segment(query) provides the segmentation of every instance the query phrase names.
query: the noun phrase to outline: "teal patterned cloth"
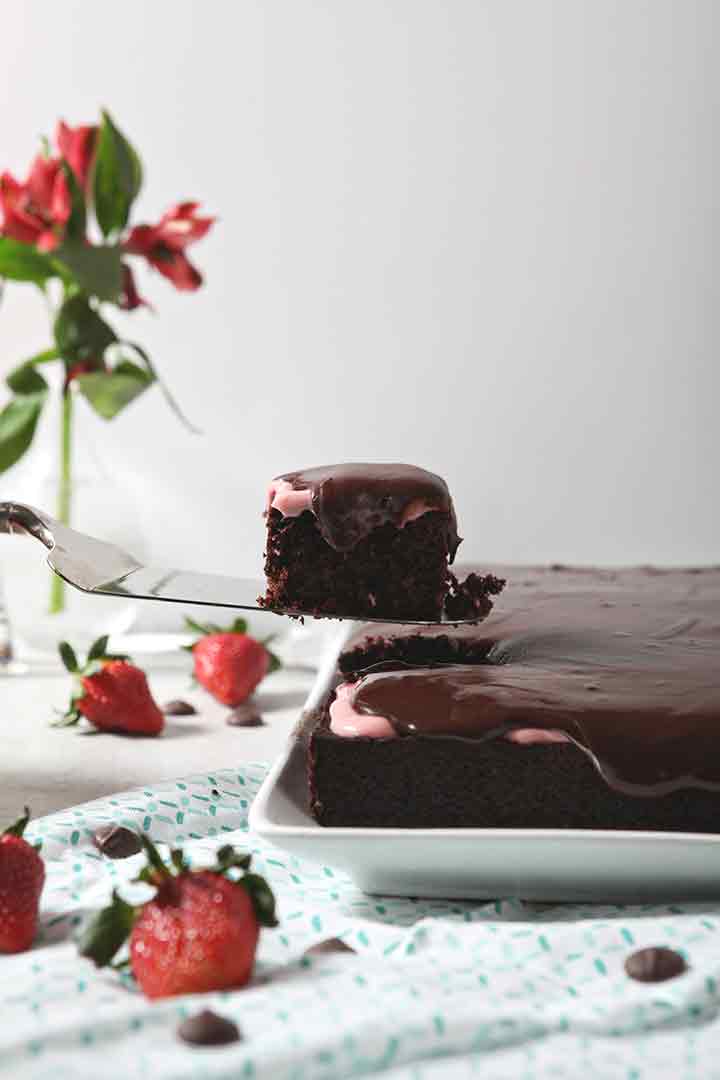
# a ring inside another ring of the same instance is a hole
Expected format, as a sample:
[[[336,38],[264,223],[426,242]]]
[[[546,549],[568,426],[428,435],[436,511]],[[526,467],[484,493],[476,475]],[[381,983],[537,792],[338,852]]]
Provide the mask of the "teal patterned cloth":
[[[626,907],[528,904],[513,899],[484,904],[367,897],[355,889],[346,875],[257,844],[247,830],[247,809],[267,770],[261,765],[250,765],[107,798],[38,820],[29,829],[30,840],[42,840],[47,869],[40,938],[30,953],[0,959],[0,1073],[16,1080],[97,1080],[101,1078],[281,1078],[303,1080],[375,1075],[394,1080],[475,1076],[512,1080],[552,1077],[693,1078],[720,1077],[720,1024],[718,1014],[720,963],[720,909],[706,905]],[[129,896],[141,856],[112,863],[91,846],[92,830],[111,820],[148,831],[157,841],[184,846],[196,866],[208,862],[219,844],[233,842],[253,852],[258,869],[269,877],[279,901],[280,928],[262,933],[256,973],[250,986],[238,992],[147,1002],[129,978],[79,959],[74,940],[89,914],[106,902],[114,885]],[[689,973],[663,984],[638,984],[623,974],[623,959],[636,947],[665,943],[685,954]],[[176,1039],[178,1021],[205,1006],[237,1021],[245,1040],[222,1048],[191,1048]],[[338,936],[357,951],[304,956],[309,945]]]

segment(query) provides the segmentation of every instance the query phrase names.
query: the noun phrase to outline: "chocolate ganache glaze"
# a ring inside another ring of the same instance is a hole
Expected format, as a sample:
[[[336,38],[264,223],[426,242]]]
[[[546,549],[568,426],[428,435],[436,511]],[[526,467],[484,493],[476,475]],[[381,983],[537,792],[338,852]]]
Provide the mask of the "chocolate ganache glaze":
[[[426,512],[435,511],[448,514],[448,541],[449,557],[452,562],[460,542],[452,499],[445,481],[437,475],[415,466],[402,464],[368,464],[352,463],[311,468],[287,473],[275,478],[273,484],[289,484],[294,491],[309,491],[311,495],[311,508],[317,519],[321,533],[329,545],[339,551],[350,550],[374,529],[385,524],[391,524],[398,528]],[[271,506],[274,494],[271,488]]]
[[[560,732],[589,755],[608,785],[627,794],[655,796],[686,788],[720,789],[720,571],[666,571],[640,570],[619,572],[573,571],[558,573],[555,588],[551,571],[539,571],[525,583],[515,581],[506,606],[473,633],[479,664],[369,672],[355,684],[352,705],[357,714],[386,717],[398,735],[425,738],[491,739],[519,729]]]

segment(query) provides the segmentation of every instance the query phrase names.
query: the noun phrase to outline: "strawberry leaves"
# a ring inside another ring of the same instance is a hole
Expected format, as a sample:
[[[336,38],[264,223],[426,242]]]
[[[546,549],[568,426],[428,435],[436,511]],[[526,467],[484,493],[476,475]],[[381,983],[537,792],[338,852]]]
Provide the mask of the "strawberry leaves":
[[[69,643],[65,641],[59,643],[58,649],[63,665],[72,674],[85,676],[94,672],[102,663],[113,660],[120,660],[129,661],[130,659],[127,655],[113,654],[108,651],[108,635],[103,635],[92,644],[84,664],[80,665],[75,651]]]
[[[68,672],[76,677],[78,683],[84,677],[91,675],[100,669],[104,663],[113,660],[122,660],[129,661],[130,657],[120,654],[113,654],[108,651],[108,635],[103,635],[94,642],[89,650],[84,664],[80,664],[76,652],[68,642],[63,641],[58,644],[58,651],[63,665]],[[77,689],[72,695],[68,708],[53,725],[61,727],[76,725],[80,719],[80,713],[76,705],[83,695],[81,690]]]
[[[78,673],[79,667],[77,657],[75,652],[71,645],[67,642],[63,640],[58,647],[59,653],[63,664],[67,671],[73,674]]]
[[[200,623],[186,616],[185,623],[187,629],[204,636],[221,633],[229,633],[246,634],[248,627],[247,621],[240,617],[235,619],[229,627],[222,627],[217,624],[211,623]]]
[[[275,900],[274,895],[266,881],[262,876],[252,873],[245,873],[236,883],[248,892],[251,900],[256,918],[260,925],[270,928],[276,927],[278,923],[276,916]]]
[[[30,809],[26,806],[22,817],[4,830],[2,835],[10,835],[18,837],[23,837],[24,832],[30,819]]]
[[[110,965],[118,969],[125,964],[110,963],[131,934],[134,924],[142,909],[142,905],[134,906],[125,902],[114,889],[109,906],[103,909],[90,921],[78,942],[80,955],[90,960],[98,967]],[[267,881],[260,875],[250,871],[251,855],[238,853],[231,845],[224,845],[217,851],[217,864],[208,871],[226,877],[236,886],[245,889],[251,900],[256,920],[260,926],[273,927],[278,925],[274,895]],[[181,849],[170,849],[170,866],[165,862],[150,837],[140,832],[139,838],[148,861],[135,880],[163,890],[169,883],[194,874]],[[241,870],[240,877],[230,872]]]
[[[109,964],[130,935],[136,915],[136,909],[125,901],[113,890],[111,902],[109,906],[102,910],[98,914],[88,925],[78,944],[80,955],[92,961],[96,967],[102,967]]]

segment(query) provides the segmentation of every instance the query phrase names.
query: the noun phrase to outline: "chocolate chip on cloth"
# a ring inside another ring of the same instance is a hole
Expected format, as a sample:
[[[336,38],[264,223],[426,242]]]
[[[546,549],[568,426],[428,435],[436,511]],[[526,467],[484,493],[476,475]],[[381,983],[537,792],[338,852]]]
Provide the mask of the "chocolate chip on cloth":
[[[347,952],[355,954],[355,950],[339,938],[333,937],[321,941],[310,947],[305,951],[305,955],[321,955],[335,953],[343,953]]]
[[[121,859],[129,857],[141,851],[142,845],[138,835],[128,828],[114,824],[109,824],[96,829],[92,838],[95,846],[102,854],[112,859]]]
[[[261,714],[255,706],[248,704],[241,704],[232,710],[228,715],[226,719],[226,723],[231,726],[246,727],[255,727],[264,726],[265,722]]]
[[[638,981],[651,983],[662,982],[676,977],[686,972],[688,966],[681,954],[667,947],[648,947],[636,951],[626,958],[625,965],[625,970],[628,976]]]
[[[197,715],[197,710],[193,705],[185,701],[177,699],[173,699],[165,704],[162,708],[162,712],[166,715],[177,716],[182,716]]]
[[[183,1041],[193,1045],[208,1046],[218,1046],[240,1041],[242,1037],[238,1026],[233,1022],[207,1009],[185,1019],[178,1027],[177,1032],[179,1038]]]

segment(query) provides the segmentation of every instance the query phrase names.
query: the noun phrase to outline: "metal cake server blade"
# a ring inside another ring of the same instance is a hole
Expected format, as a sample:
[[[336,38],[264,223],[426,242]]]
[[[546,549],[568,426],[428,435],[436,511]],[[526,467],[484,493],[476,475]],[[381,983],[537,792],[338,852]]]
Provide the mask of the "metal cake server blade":
[[[258,599],[265,590],[264,582],[257,580],[191,572],[171,568],[145,565],[123,549],[72,529],[30,505],[16,502],[0,502],[0,534],[23,534],[36,538],[48,549],[47,562],[51,569],[70,585],[88,594],[221,607],[254,611],[269,611],[281,615],[315,617],[311,611],[259,607]],[[365,622],[393,622],[408,625],[437,625],[431,622],[370,617],[348,612],[327,617]],[[454,625],[477,620],[452,620]]]

